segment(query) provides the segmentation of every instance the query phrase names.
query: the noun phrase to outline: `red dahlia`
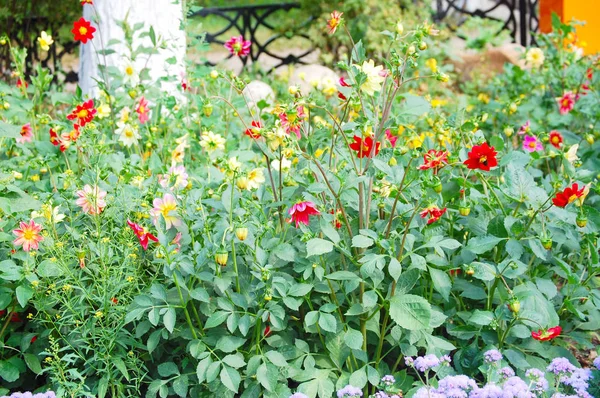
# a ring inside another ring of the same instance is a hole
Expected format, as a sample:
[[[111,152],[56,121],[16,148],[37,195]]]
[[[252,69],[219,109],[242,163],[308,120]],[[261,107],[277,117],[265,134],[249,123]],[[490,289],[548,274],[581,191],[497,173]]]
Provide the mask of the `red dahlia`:
[[[74,35],[74,41],[80,41],[84,44],[86,44],[88,40],[92,40],[94,36],[93,34],[96,30],[91,24],[90,22],[81,17],[79,20],[74,22],[73,27],[71,31]]]
[[[570,187],[565,188],[562,192],[558,192],[552,200],[553,204],[556,206],[564,208],[569,204],[573,202],[584,195],[585,186],[580,189],[577,183],[575,183]]]
[[[549,136],[549,140],[551,144],[552,145],[556,148],[560,148],[561,147],[563,142],[563,138],[559,131],[554,130],[550,132]]]
[[[93,118],[97,111],[94,107],[94,103],[93,99],[91,99],[80,105],[77,105],[75,109],[67,117],[68,120],[73,120],[77,119],[80,127],[84,126],[88,123],[92,121]]]
[[[437,168],[442,166],[447,163],[447,159],[448,153],[445,151],[438,151],[434,149],[430,149],[427,153],[424,154],[424,164],[418,167],[421,170],[426,170],[432,168]]]
[[[531,333],[532,337],[533,338],[539,341],[547,341],[555,338],[559,336],[562,331],[562,327],[560,326],[556,326],[545,330],[539,330],[536,332],[532,331]]]
[[[433,223],[439,220],[442,216],[446,212],[447,208],[440,209],[440,208],[434,205],[431,205],[423,210],[420,214],[421,218],[425,218],[429,216],[429,218],[427,222],[428,225]]]
[[[481,145],[474,146],[468,154],[468,159],[463,162],[468,168],[473,170],[478,169],[485,171],[489,171],[493,167],[497,166],[497,159],[496,157],[497,153],[494,147],[490,147],[486,142]]]
[[[350,149],[351,149],[357,152],[357,157],[360,158],[376,156],[379,153],[381,145],[379,142],[375,143],[375,148],[373,152],[374,143],[373,139],[370,135],[365,138],[361,137],[355,135],[353,143],[349,145]]]
[[[252,121],[251,125],[252,127],[245,130],[245,134],[251,138],[256,139],[261,137],[260,130],[262,127],[262,125],[260,121]]]

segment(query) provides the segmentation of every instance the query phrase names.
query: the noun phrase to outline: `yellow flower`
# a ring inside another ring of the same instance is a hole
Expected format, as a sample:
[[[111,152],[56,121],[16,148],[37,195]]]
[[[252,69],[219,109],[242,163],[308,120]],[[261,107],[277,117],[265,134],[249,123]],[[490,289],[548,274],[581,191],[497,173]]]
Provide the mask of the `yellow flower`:
[[[582,206],[588,194],[589,194],[592,183],[589,183],[584,186],[582,197],[581,195],[575,203],[576,206]]]
[[[212,152],[216,150],[224,150],[226,141],[221,135],[213,133],[211,130],[203,132],[201,137],[200,146],[205,149],[209,152]]]
[[[263,172],[261,168],[256,168],[249,172],[248,174],[248,189],[255,189],[259,188],[260,185],[265,182],[265,178]]]
[[[434,58],[429,58],[425,63],[426,66],[430,69],[432,73],[436,73],[438,69],[437,66],[437,60]]]
[[[108,104],[107,104],[104,103],[97,107],[97,114],[96,114],[99,119],[102,119],[109,116],[111,110]]]
[[[477,97],[479,101],[485,104],[488,104],[490,100],[490,96],[488,94],[484,93],[479,93]]]
[[[575,144],[574,146],[573,144],[565,154],[565,158],[571,163],[573,163],[579,159],[577,155],[577,151],[579,146],[579,144]]]
[[[532,48],[527,51],[526,56],[526,64],[531,67],[536,68],[538,68],[542,66],[544,62],[545,58],[544,54],[542,50],[538,48]]]
[[[369,95],[374,95],[374,93],[381,90],[384,79],[382,75],[383,70],[383,66],[380,65],[376,66],[374,62],[371,58],[369,61],[364,61],[362,65],[357,68],[366,74],[366,80],[360,87],[362,91]]]
[[[436,98],[431,100],[431,106],[434,108],[440,107],[447,104],[448,101],[449,100]]]
[[[96,311],[95,316],[96,318],[100,318],[104,316],[102,315],[104,315],[102,311]]]
[[[44,31],[42,31],[40,35],[41,36],[37,38],[40,48],[44,51],[48,51],[50,47],[53,43],[54,42],[51,36],[49,35]]]
[[[230,171],[235,172],[240,171],[241,169],[242,163],[237,160],[237,157],[231,157],[227,162],[228,168],[229,166]]]

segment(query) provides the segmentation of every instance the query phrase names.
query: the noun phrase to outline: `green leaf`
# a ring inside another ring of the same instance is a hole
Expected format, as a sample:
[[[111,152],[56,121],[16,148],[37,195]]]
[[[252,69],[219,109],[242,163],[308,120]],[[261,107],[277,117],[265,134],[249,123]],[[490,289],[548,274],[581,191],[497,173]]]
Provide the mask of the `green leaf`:
[[[223,367],[220,373],[220,379],[224,386],[236,394],[238,392],[241,379],[239,372],[235,369],[234,369],[227,365],[223,365]]]
[[[206,378],[207,371],[209,366],[213,363],[212,358],[209,356],[198,362],[196,372],[199,383],[203,383]]]
[[[332,242],[323,239],[317,238],[313,238],[307,242],[306,248],[308,257],[312,256],[325,254],[331,252],[334,246]]]
[[[288,243],[282,243],[284,244],[280,244],[273,250],[273,254],[282,260],[290,262],[294,261],[296,257],[296,251],[292,245]]]
[[[370,238],[366,236],[362,235],[355,235],[352,240],[352,247],[365,248],[367,248],[373,245],[374,241]]]
[[[39,358],[35,355],[33,354],[25,353],[24,356],[25,361],[27,365],[32,372],[36,374],[41,374],[42,370],[41,364]]]
[[[469,322],[478,325],[482,326],[486,326],[490,324],[494,318],[494,314],[492,312],[488,311],[475,310],[469,319]]]
[[[183,397],[187,397],[188,395],[189,383],[189,379],[187,375],[181,375],[175,379],[173,383],[173,389],[178,396]]]
[[[393,281],[398,281],[399,278],[402,272],[402,267],[401,263],[394,257],[391,257],[390,262],[388,266],[388,271],[390,275],[395,280]]]
[[[39,264],[37,268],[37,272],[39,276],[44,278],[51,277],[60,277],[63,273],[62,269],[55,262],[48,260],[44,260]]]
[[[196,288],[190,292],[190,296],[194,299],[202,302],[209,303],[210,303],[210,297],[208,293],[205,288],[200,287]]]
[[[256,374],[257,379],[262,386],[268,391],[274,391],[277,385],[278,373],[278,369],[272,365],[264,363],[258,367]]]
[[[493,265],[481,262],[474,262],[470,265],[474,268],[473,278],[474,277],[481,280],[488,281],[494,280],[496,277],[496,270]]]
[[[332,280],[351,281],[355,280],[358,281],[360,280],[359,276],[349,271],[337,271],[325,276],[325,278]]]
[[[16,294],[17,300],[22,307],[25,308],[29,300],[33,297],[34,291],[30,286],[26,285],[21,285],[16,288]]]
[[[418,280],[420,275],[420,270],[413,268],[401,274],[398,280],[396,288],[396,295],[401,295],[409,292],[415,285]]]
[[[121,358],[116,357],[112,359],[115,366],[123,375],[128,381],[130,380],[129,377],[128,373],[127,368],[124,362]]]
[[[517,351],[510,349],[509,350],[505,350],[503,353],[510,363],[518,369],[520,369],[524,370],[529,368],[530,366],[528,362],[526,360],[523,354]]]
[[[213,328],[223,323],[227,319],[230,314],[230,312],[221,311],[217,311],[211,315],[210,316],[207,320],[204,327],[206,329]]]
[[[173,362],[166,362],[159,365],[158,366],[158,372],[161,377],[167,377],[180,374],[177,365]]]
[[[288,366],[287,362],[284,356],[280,353],[276,351],[272,350],[265,353],[265,356],[276,366],[283,368]]]
[[[429,268],[429,272],[432,279],[433,284],[434,288],[437,292],[441,294],[445,301],[449,301],[449,297],[452,286],[452,282],[450,278],[446,272],[430,267]]]
[[[166,313],[164,314],[163,321],[165,328],[171,333],[173,333],[174,328],[176,321],[176,313],[174,308],[168,308]]]
[[[478,237],[480,236],[470,239],[466,247],[467,249],[475,254],[482,254],[492,249],[500,242],[505,238],[499,238],[494,236],[488,235],[489,236]]]
[[[327,221],[323,218],[320,219],[320,224],[321,230],[325,236],[329,239],[335,244],[339,243],[341,239],[339,233],[333,227],[332,223]]]
[[[310,292],[312,290],[313,286],[312,284],[296,284],[292,286],[291,286],[288,292],[288,296],[300,297],[304,296]]]
[[[220,338],[215,347],[217,349],[223,352],[228,353],[232,352],[236,350],[243,345],[246,339],[234,336],[229,336],[227,335]]]
[[[362,333],[360,331],[350,328],[344,333],[344,342],[349,348],[358,350],[362,349],[363,343],[364,341]]]
[[[390,317],[400,326],[409,330],[421,330],[429,327],[431,316],[431,306],[423,297],[407,294],[403,295],[395,295],[390,301]]]
[[[337,322],[334,316],[330,314],[324,313],[320,313],[318,324],[323,330],[334,333],[337,332]]]
[[[20,137],[21,127],[6,123],[2,121],[0,121],[0,138],[16,138]]]
[[[16,381],[19,377],[19,369],[15,365],[8,361],[2,360],[0,363],[0,377],[6,381],[10,383]]]
[[[246,363],[242,354],[240,353],[235,353],[237,354],[232,354],[225,356],[222,360],[222,362],[236,369],[242,367],[246,365]]]
[[[534,179],[525,168],[509,163],[506,168],[505,174],[506,188],[504,191],[508,196],[520,201],[525,201],[529,196],[529,191],[536,186]]]
[[[420,116],[428,112],[431,108],[431,104],[425,98],[418,96],[406,94],[400,110],[399,112],[404,115],[416,116]]]

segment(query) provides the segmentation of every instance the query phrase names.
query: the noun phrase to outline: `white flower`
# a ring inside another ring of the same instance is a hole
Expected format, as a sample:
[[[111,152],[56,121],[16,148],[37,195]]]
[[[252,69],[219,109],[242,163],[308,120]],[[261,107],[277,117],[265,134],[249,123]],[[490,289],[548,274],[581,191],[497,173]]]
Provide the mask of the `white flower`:
[[[565,154],[565,157],[571,164],[578,160],[579,160],[577,153],[579,145],[580,144],[573,144]]]
[[[227,163],[230,170],[233,172],[239,171],[241,169],[242,163],[237,160],[237,157],[231,157],[228,161]]]
[[[271,167],[276,170],[285,172],[289,171],[289,170],[291,166],[292,162],[284,157],[282,157],[281,162],[277,159],[273,160],[271,163]]]
[[[115,132],[119,135],[119,141],[127,147],[138,144],[138,141],[141,137],[138,132],[137,128],[129,124],[122,124]]]
[[[531,48],[527,51],[526,56],[526,64],[534,68],[538,68],[542,66],[544,62],[545,58],[543,51],[539,48]]]
[[[265,178],[263,172],[261,168],[256,168],[249,172],[247,177],[248,181],[248,189],[255,189],[259,188],[260,185],[265,182]]]
[[[129,121],[131,110],[128,106],[122,108],[118,115],[117,114],[118,120],[117,125],[123,125]]]
[[[201,137],[200,146],[205,149],[209,152],[212,152],[219,149],[224,151],[225,145],[224,147],[226,141],[221,135],[213,133],[211,130],[203,132]]]
[[[44,218],[49,221],[51,221],[56,224],[64,220],[66,216],[64,214],[60,214],[59,209],[60,205],[53,208],[51,204],[43,204],[40,212],[34,210],[31,214],[31,219],[40,218]]]
[[[111,110],[109,105],[105,103],[102,103],[101,105],[97,107],[97,117],[100,119],[110,116],[110,112]]]
[[[362,65],[357,68],[366,74],[366,80],[360,87],[362,91],[369,95],[374,95],[375,92],[381,90],[381,87],[384,80],[383,71],[383,66],[379,65],[375,67],[374,61],[370,59],[369,61],[364,61]]]
[[[124,58],[122,61],[122,66],[121,70],[123,71],[123,82],[134,86],[139,83],[139,75],[130,59]]]

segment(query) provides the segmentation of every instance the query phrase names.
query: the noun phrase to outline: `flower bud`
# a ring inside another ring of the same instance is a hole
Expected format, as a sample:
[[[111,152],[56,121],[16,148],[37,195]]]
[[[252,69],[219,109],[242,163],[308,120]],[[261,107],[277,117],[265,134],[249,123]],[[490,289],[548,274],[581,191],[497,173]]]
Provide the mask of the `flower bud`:
[[[404,29],[403,25],[399,20],[396,25],[396,32],[398,35],[402,35],[404,31]]]
[[[300,90],[299,90],[298,86],[289,86],[288,89],[289,94],[294,96],[299,93]]]
[[[137,91],[133,89],[131,89],[132,90],[129,90],[128,94],[132,100],[133,99],[137,96]]]
[[[587,225],[587,218],[585,215],[579,214],[576,219],[576,223],[578,227],[583,228]]]
[[[414,54],[416,51],[416,49],[414,45],[410,45],[407,49],[407,54],[410,55]]]
[[[506,137],[511,137],[513,135],[514,131],[515,130],[511,127],[506,127],[504,130],[504,135],[505,133]]]
[[[243,241],[247,238],[248,234],[248,228],[244,227],[239,227],[235,229],[235,234],[237,238],[241,241]]]
[[[215,255],[215,259],[216,263],[222,266],[224,266],[227,264],[228,258],[228,252],[222,249],[220,249]]]
[[[210,73],[210,77],[213,79],[217,79],[219,76],[219,72],[216,70],[212,70]]]
[[[540,241],[545,250],[549,250],[552,248],[553,242],[552,238],[548,237],[544,237],[546,238],[541,238]]]
[[[213,111],[213,105],[210,103],[205,103],[203,107],[203,112],[206,117],[210,117]]]
[[[595,141],[594,136],[591,134],[587,134],[585,137],[586,141],[591,145],[593,145]]]
[[[514,314],[518,314],[520,310],[521,306],[520,302],[519,300],[515,298],[510,302],[507,305],[510,311],[514,313]]]
[[[467,266],[465,272],[468,276],[473,276],[475,272],[475,270],[473,266]]]
[[[509,106],[509,111],[511,114],[516,112],[518,108],[516,103],[511,103]]]
[[[421,41],[418,45],[419,50],[423,51],[427,49],[427,43],[423,41]]]
[[[5,45],[7,44],[7,41],[4,37],[0,39],[0,45],[4,46]]]
[[[435,192],[439,194],[440,193],[442,192],[443,187],[441,181],[437,180],[439,181],[435,181],[432,187]]]
[[[487,112],[485,113],[481,116],[481,122],[484,123],[486,122],[489,116]]]
[[[10,107],[10,103],[6,102],[4,102],[3,106],[5,110],[8,110]]]
[[[459,207],[459,212],[461,216],[465,216],[465,217],[469,215],[471,210],[470,206],[464,205]]]
[[[397,161],[395,157],[391,157],[388,163],[391,166],[395,166],[397,165]]]

